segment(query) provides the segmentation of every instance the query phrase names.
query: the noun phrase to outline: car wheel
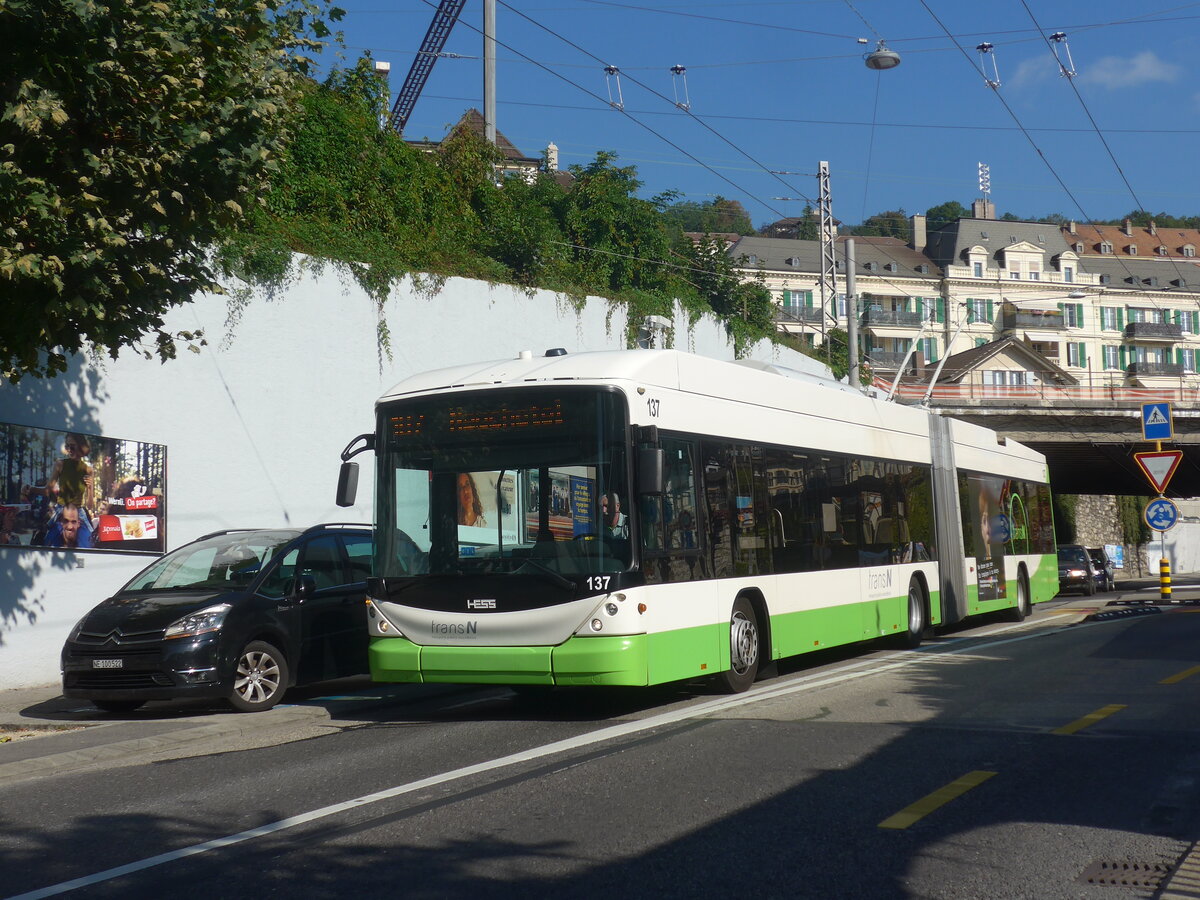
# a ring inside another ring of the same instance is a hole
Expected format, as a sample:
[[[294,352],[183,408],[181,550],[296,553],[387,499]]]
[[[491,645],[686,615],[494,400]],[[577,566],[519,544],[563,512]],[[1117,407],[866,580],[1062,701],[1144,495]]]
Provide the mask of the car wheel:
[[[1095,596],[1097,590],[1094,578],[1086,581],[1084,588],[1084,592],[1086,596]]]
[[[288,685],[288,667],[283,654],[271,644],[261,641],[252,641],[244,648],[238,658],[232,691],[228,698],[230,705],[239,712],[254,712],[270,709],[280,700]]]
[[[741,596],[736,599],[732,609],[730,625],[730,668],[721,675],[722,686],[730,693],[738,693],[746,691],[754,682],[758,673],[760,657],[760,637],[756,614],[752,605],[746,598]]]
[[[105,712],[115,714],[126,714],[134,711],[143,706],[144,701],[138,700],[92,700],[91,702],[99,709]]]

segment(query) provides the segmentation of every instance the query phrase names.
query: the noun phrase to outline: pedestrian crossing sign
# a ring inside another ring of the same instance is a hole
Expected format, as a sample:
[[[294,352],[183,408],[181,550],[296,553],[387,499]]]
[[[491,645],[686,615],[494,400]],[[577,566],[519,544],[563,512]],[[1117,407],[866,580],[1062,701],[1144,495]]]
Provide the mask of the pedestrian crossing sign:
[[[1142,417],[1143,439],[1147,441],[1173,440],[1173,428],[1170,401],[1142,403]]]

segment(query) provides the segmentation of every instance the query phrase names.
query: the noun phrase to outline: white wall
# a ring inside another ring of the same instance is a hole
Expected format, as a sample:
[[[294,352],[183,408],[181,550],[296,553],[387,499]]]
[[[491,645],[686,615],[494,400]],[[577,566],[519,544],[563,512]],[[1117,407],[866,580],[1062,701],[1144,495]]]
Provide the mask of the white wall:
[[[370,466],[363,466],[359,508],[344,511],[333,503],[340,451],[352,436],[372,430],[375,397],[409,374],[453,364],[514,356],[522,349],[584,351],[625,347],[626,316],[594,298],[581,310],[547,292],[530,293],[454,278],[434,297],[419,293],[408,284],[393,293],[384,310],[391,333],[392,359],[379,358],[374,304],[362,291],[328,271],[323,274],[305,273],[275,301],[256,294],[226,342],[227,303],[224,297],[206,296],[168,316],[167,330],[203,330],[210,344],[197,355],[183,350],[178,359],[162,365],[125,351],[118,361],[75,361],[67,375],[48,381],[25,380],[19,385],[0,384],[0,422],[67,430],[167,445],[168,547],[173,549],[207,532],[232,527],[304,526],[324,521],[370,521]],[[148,563],[145,556],[0,548],[0,689],[56,682],[59,649],[74,622]],[[719,323],[706,318],[689,331],[686,316],[676,311],[676,346],[712,357],[733,359],[733,349]],[[762,343],[749,355],[818,374],[823,368],[809,358]]]

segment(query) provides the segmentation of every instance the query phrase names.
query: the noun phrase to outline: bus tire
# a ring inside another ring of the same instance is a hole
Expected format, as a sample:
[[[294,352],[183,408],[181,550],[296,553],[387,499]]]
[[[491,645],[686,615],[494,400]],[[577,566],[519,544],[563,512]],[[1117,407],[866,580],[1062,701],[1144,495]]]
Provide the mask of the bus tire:
[[[927,605],[923,588],[919,579],[914,576],[910,581],[907,597],[907,622],[906,631],[900,635],[899,645],[906,649],[914,649],[920,645],[928,625]]]
[[[745,596],[739,596],[733,604],[730,623],[730,668],[721,675],[721,685],[729,693],[745,692],[755,681],[759,670],[761,651],[761,635],[756,614],[753,606]]]
[[[1015,606],[1009,610],[1009,621],[1022,622],[1031,612],[1030,592],[1026,573],[1023,566],[1018,573],[1017,582],[1017,597]]]

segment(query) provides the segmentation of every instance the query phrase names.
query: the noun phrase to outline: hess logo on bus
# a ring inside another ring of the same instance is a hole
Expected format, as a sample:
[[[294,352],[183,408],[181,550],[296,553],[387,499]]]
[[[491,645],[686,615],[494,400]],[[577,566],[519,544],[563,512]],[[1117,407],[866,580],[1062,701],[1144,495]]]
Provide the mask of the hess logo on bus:
[[[497,608],[497,600],[488,598],[486,599],[468,599],[466,604],[468,610],[493,610]]]

